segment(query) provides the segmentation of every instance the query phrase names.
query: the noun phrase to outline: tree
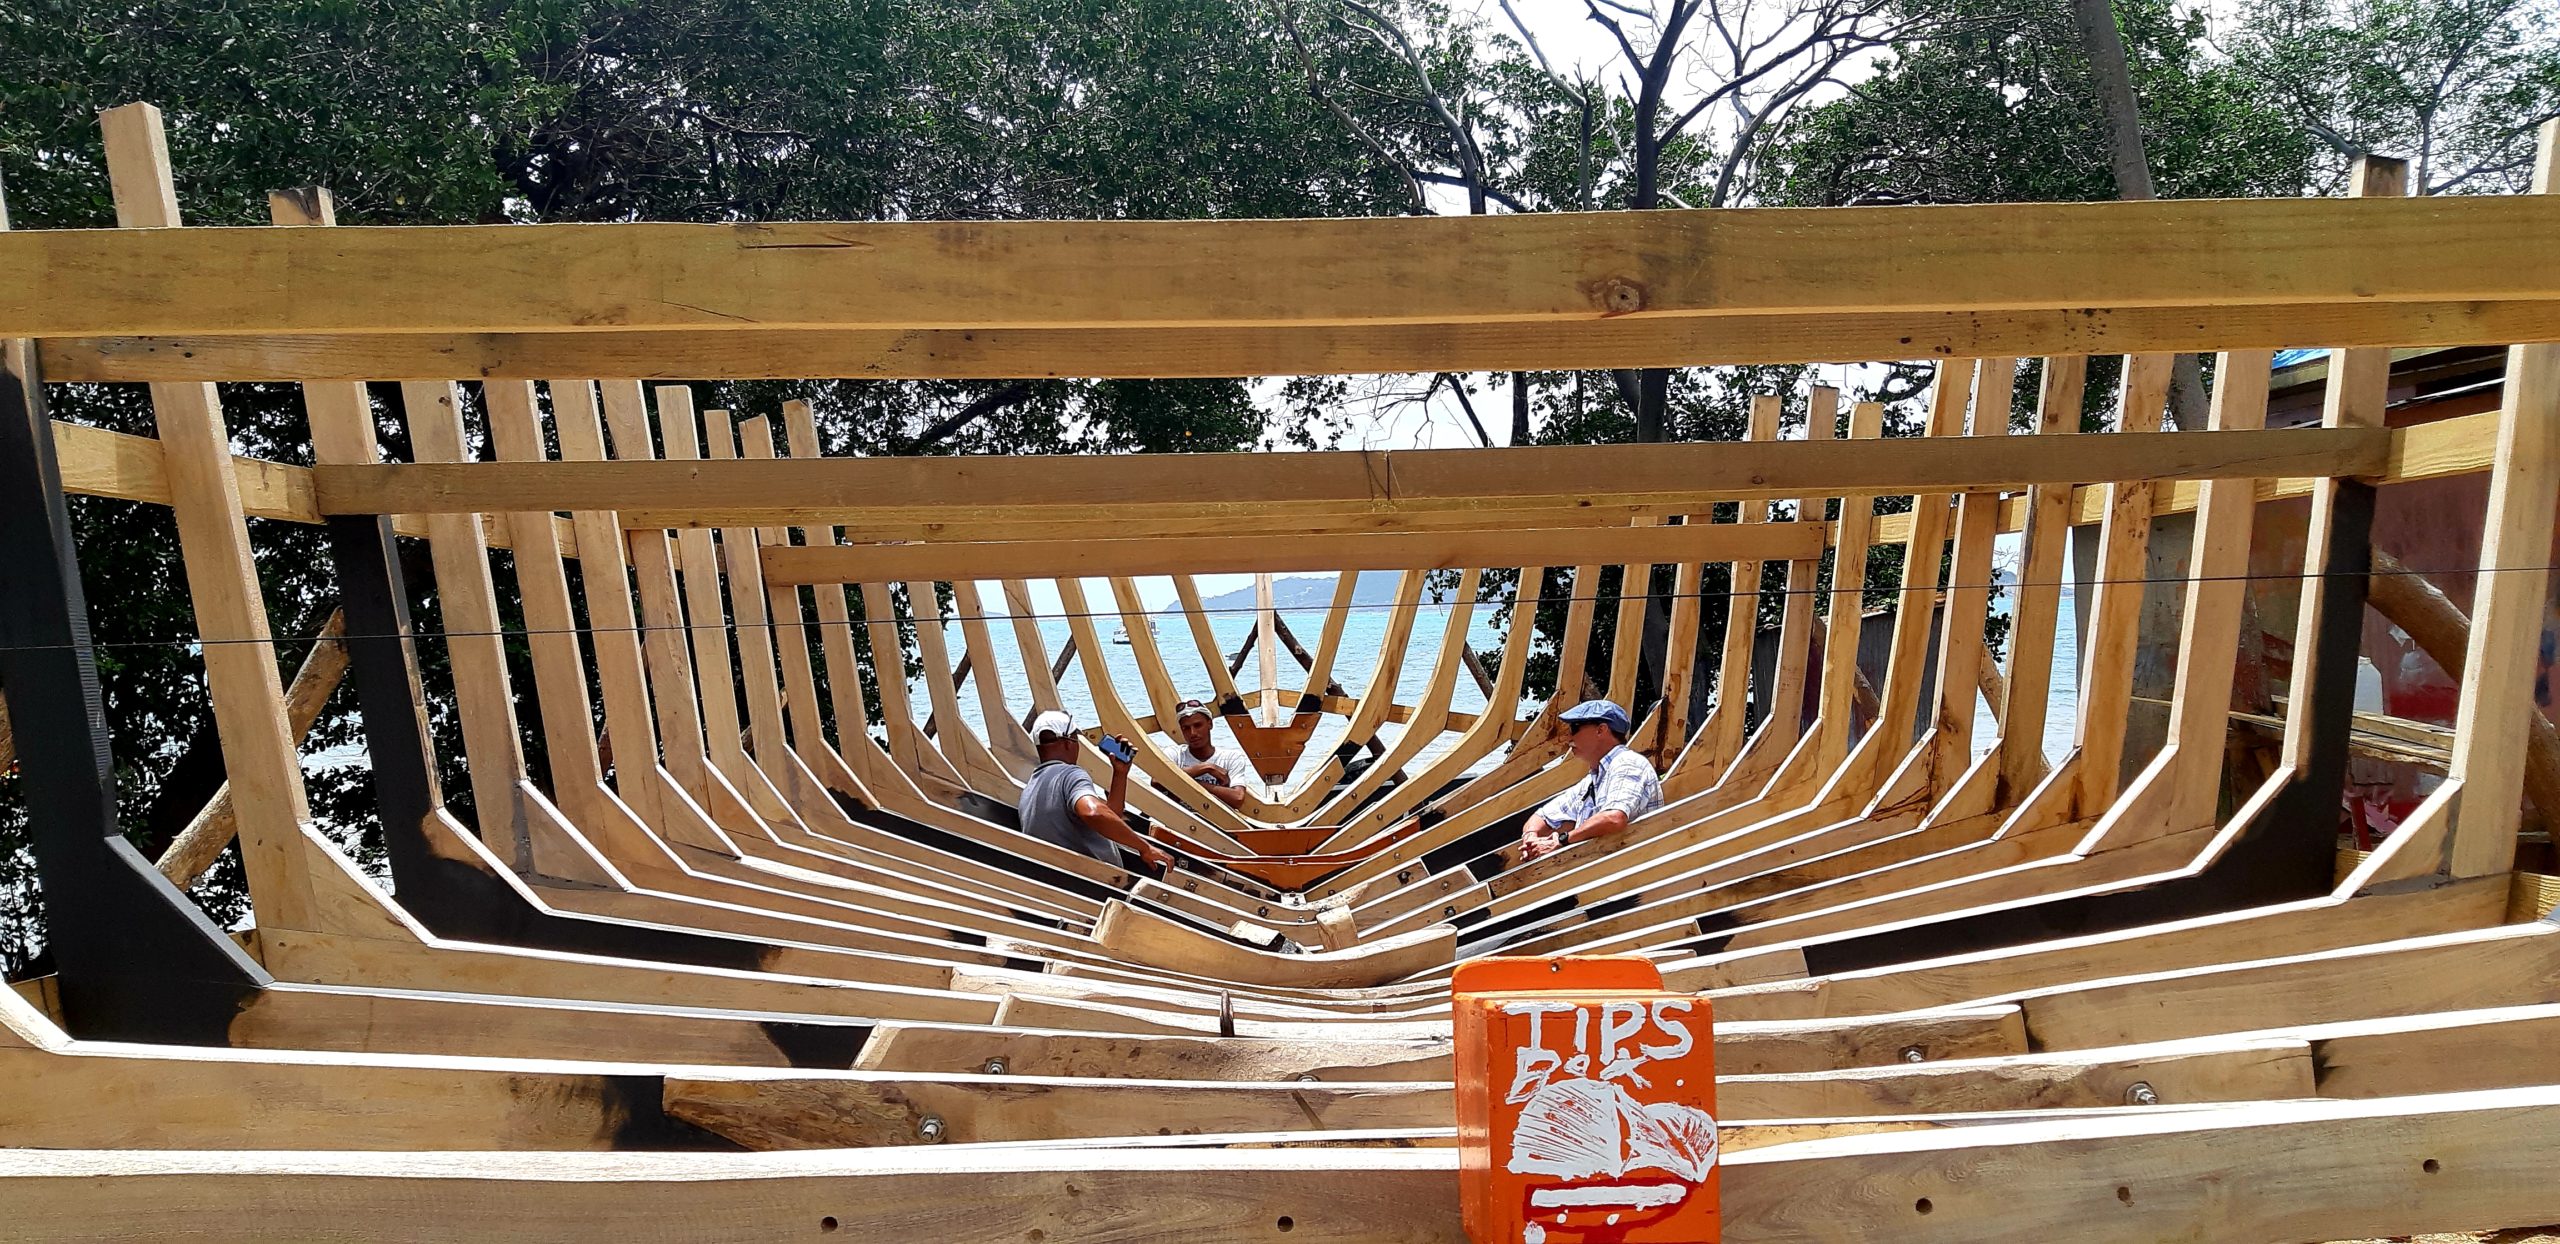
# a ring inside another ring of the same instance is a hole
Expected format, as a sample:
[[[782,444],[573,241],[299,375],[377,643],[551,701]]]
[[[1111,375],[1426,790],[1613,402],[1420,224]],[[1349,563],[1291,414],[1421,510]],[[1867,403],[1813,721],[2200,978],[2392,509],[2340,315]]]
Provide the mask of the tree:
[[[1739,201],[1766,134],[1817,89],[1840,84],[1845,70],[1861,58],[1896,42],[1925,38],[1938,15],[1927,11],[1898,9],[1885,0],[1652,0],[1643,7],[1620,0],[1581,0],[1585,16],[1607,32],[1618,50],[1627,156],[1620,205],[1641,211],[1662,206],[1722,207]],[[1670,372],[1652,369],[1612,374],[1635,411],[1635,439],[1648,443],[1669,437]],[[1535,48],[1535,36],[1511,4],[1503,6],[1523,41]],[[1593,86],[1558,78],[1558,90],[1587,97]]]
[[[2550,0],[2255,0],[2226,42],[2234,65],[2280,100],[2293,121],[2320,143],[2315,185],[2333,190],[2355,157],[2369,152],[2408,158],[2416,194],[2516,192],[2529,178],[2535,126],[2560,112],[2560,4]]]
[[[95,226],[112,220],[94,112],[137,99],[159,103],[168,116],[180,197],[195,224],[263,224],[266,190],[315,182],[332,186],[348,224],[529,220],[1306,216],[1394,211],[1400,190],[1300,88],[1299,71],[1230,0],[949,0],[923,7],[808,0],[555,0],[498,7],[441,0],[291,0],[244,6],[37,0],[0,15],[0,172],[19,228]],[[829,450],[840,453],[1217,450],[1317,441],[1338,382],[1202,380],[700,385],[702,404],[771,415],[791,395],[815,398]],[[75,497],[72,507],[96,632],[125,830],[147,841],[170,808],[192,812],[220,776],[172,523],[163,507]],[[261,583],[279,636],[307,635],[337,598],[318,529],[260,521],[253,532]],[[42,946],[21,801],[0,776],[0,969],[24,971]],[[222,398],[240,453],[307,463],[302,404],[291,386],[223,385]],[[316,818],[361,858],[379,851],[363,768],[336,764],[311,773]],[[57,417],[147,435],[153,424],[139,386],[57,386],[48,394]],[[441,643],[421,643],[432,726],[449,765],[459,755]],[[194,890],[218,920],[246,910],[234,855]],[[347,695],[317,724],[305,752],[326,753],[358,741]],[[405,457],[393,385],[374,390],[388,453]],[[287,637],[278,654],[289,672],[302,647]],[[410,570],[422,593],[430,580],[422,558]],[[501,565],[501,610],[516,609]],[[439,625],[422,597],[420,630]]]

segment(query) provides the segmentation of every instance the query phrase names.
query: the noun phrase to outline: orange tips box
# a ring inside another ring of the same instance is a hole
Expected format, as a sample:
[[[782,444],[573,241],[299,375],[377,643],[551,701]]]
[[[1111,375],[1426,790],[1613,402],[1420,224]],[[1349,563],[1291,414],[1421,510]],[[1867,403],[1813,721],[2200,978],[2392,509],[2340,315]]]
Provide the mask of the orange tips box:
[[[1710,1005],[1703,998],[1664,991],[1657,968],[1640,957],[1492,958],[1461,965],[1454,980],[1455,1068],[1464,1224],[1475,1244],[1712,1244],[1720,1232],[1717,1132]]]

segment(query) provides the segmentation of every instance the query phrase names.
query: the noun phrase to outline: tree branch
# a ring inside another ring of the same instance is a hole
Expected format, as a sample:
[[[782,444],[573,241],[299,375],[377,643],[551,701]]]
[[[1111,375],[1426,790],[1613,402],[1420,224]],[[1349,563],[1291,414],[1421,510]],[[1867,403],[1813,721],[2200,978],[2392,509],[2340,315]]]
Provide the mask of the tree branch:
[[[978,397],[959,410],[925,429],[907,448],[909,453],[931,447],[949,438],[981,418],[1019,404],[1034,395],[1034,387],[1030,381],[1014,381]]]

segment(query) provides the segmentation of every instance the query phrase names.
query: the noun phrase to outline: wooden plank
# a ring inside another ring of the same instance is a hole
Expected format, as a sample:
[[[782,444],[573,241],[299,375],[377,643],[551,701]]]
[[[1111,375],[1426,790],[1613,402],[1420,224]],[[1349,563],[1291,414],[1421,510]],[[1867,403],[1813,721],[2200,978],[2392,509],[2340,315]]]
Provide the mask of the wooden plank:
[[[2049,486],[2032,489],[2011,633],[2007,705],[2001,717],[1999,806],[2019,803],[2044,775],[2047,765],[2043,743],[2059,609],[2068,489]],[[2056,356],[2045,360],[2033,439],[2074,451],[2087,364],[2084,356]]]
[[[2129,725],[2135,656],[2139,647],[2154,489],[2147,480],[2107,484],[2093,589],[2080,657],[2076,811],[2093,817],[2112,804],[2120,788],[2126,733]],[[2116,435],[2158,427],[2174,361],[2170,356],[2153,354],[2125,358]]]
[[[251,552],[226,423],[212,384],[154,384],[150,392],[219,741],[239,825],[243,861],[261,924],[318,929],[334,927],[319,891],[329,880],[312,876],[308,846],[314,840],[295,736],[290,733],[271,633]],[[178,232],[178,210],[159,111],[147,104],[132,104],[100,114],[120,225],[135,231],[117,236]]]
[[[499,860],[515,860],[524,835],[522,797],[539,798],[522,785],[525,774],[522,740],[504,649],[503,630],[479,514],[434,515],[429,526],[438,601],[446,624],[445,644],[454,680],[456,711],[462,726],[479,836]],[[468,456],[458,384],[411,381],[401,390],[413,455],[421,461],[459,462]]]
[[[2361,302],[2547,300],[2560,290],[2545,273],[2560,262],[2560,206],[2533,196],[2436,196],[2378,204],[2306,199],[1628,212],[1339,220],[522,225],[367,228],[329,239],[262,229],[208,229],[193,237],[63,229],[0,238],[0,335],[585,330],[621,328],[968,328],[1555,321],[1559,329],[1605,317]],[[412,291],[420,311],[394,313],[378,291]]]
[[[2343,900],[2324,898],[1841,973],[1714,991],[1720,1022],[1823,1016],[1874,1015],[1979,1002],[2025,990],[2226,962],[2239,953],[2270,957],[2314,953],[2365,944],[2489,927],[2500,922],[2502,894],[2494,884],[2476,881],[2434,889]],[[1692,974],[1713,960],[1665,964],[1665,979],[1675,988],[1694,987]]]
[[[936,1142],[968,1144],[1067,1137],[1103,1137],[1160,1133],[1429,1126],[1445,1120],[1453,1110],[1451,1087],[1445,1082],[1285,1083],[1240,1084],[1138,1080],[1082,1080],[1014,1074],[937,1079],[854,1071],[823,1073],[737,1070],[667,1077],[663,1102],[669,1115],[755,1150],[821,1149],[914,1143],[931,1119]]]
[[[2211,824],[2218,813],[2231,699],[2245,600],[2255,497],[2251,487],[2236,481],[2212,481],[2203,485],[2191,542],[2166,743],[2123,796],[2105,810],[2089,845],[2120,845]],[[2265,418],[2271,357],[2255,351],[2220,355],[2209,421],[2212,428],[2262,426]]]
[[[2560,306],[2550,302],[2340,302],[2186,308],[2093,307],[2048,310],[1628,317],[1578,321],[1561,333],[1554,322],[1159,329],[1150,328],[779,331],[750,329],[484,333],[53,337],[38,343],[46,374],[63,381],[441,379],[456,376],[535,379],[556,375],[603,375],[646,380],[852,378],[861,379],[1295,376],[1410,371],[1595,370],[1607,368],[2210,351],[2296,347],[2461,345],[2560,337]]]
[[[297,741],[305,739],[346,672],[349,657],[342,639],[345,623],[343,610],[333,610],[319,631],[284,694],[290,732]],[[209,869],[238,833],[237,814],[226,782],[162,853],[155,865],[179,890],[187,889]],[[14,763],[7,753],[6,714],[0,714],[0,770]]]
[[[1825,535],[1817,525],[1785,523],[1749,526],[1719,525],[1617,529],[1500,530],[1327,536],[1211,537],[1143,537],[1134,539],[783,547],[766,550],[764,571],[774,583],[853,583],[883,577],[966,575],[987,578],[1144,576],[1251,571],[1287,572],[1482,568],[1595,555],[1673,562],[1731,561],[1744,558],[1791,559],[1818,552]]]
[[[1129,961],[1242,984],[1319,988],[1361,987],[1385,984],[1431,968],[1446,966],[1456,958],[1454,927],[1437,926],[1401,936],[1367,942],[1353,950],[1280,955],[1258,950],[1113,900],[1105,905],[1094,936],[1108,954]]]
[[[2464,677],[2456,714],[2456,741],[2447,779],[2463,790],[2446,853],[2448,872],[2457,877],[2496,874],[2514,869],[2529,718],[2537,711],[2533,691],[2549,586],[2548,553],[2556,509],[2560,509],[2560,345],[2546,343],[2509,348],[2489,499]],[[2560,191],[2560,118],[2541,125],[2533,188],[2539,198]]]
[[[1999,496],[1995,493],[1967,492],[1957,497],[1945,600],[1938,640],[1940,667],[1928,735],[1935,750],[1931,767],[1941,783],[1953,784],[1970,762],[1979,677],[1988,657],[1982,638],[1987,620]],[[1992,358],[1979,361],[1967,431],[1974,437],[2008,436],[2017,359]]]
[[[29,1244],[82,1240],[139,1223],[175,1240],[241,1240],[250,1221],[308,1236],[357,1237],[392,1221],[419,1244],[487,1240],[494,1224],[540,1224],[556,1238],[628,1239],[633,1221],[704,1224],[705,1231],[770,1239],[833,1229],[864,1237],[1042,1238],[1060,1244],[1127,1238],[1132,1218],[1197,1239],[1242,1239],[1304,1229],[1311,1238],[1366,1241],[1456,1239],[1462,1230],[1449,1192],[1461,1156],[1455,1148],[1110,1149],[1086,1145],[974,1150],[963,1167],[948,1149],[898,1148],[804,1154],[311,1154],[30,1150],[0,1151],[0,1176]],[[2560,1089],[2543,1087],[2487,1093],[2235,1106],[1847,1135],[1739,1150],[1723,1158],[1726,1240],[1894,1238],[1922,1244],[1980,1240],[1987,1232],[2127,1244],[2182,1238],[2320,1240],[2497,1227],[2560,1219],[2560,1192],[2543,1174],[2541,1143],[2560,1122]]]
[[[1660,740],[1666,771],[1688,763],[1702,766],[1707,774],[1722,774],[1739,754],[1745,733],[1753,639],[1757,635],[1763,559],[1737,561],[1729,567],[1724,636],[1718,660],[1715,701],[1693,740],[1689,719],[1689,685],[1702,603],[1695,596],[1703,587],[1703,567],[1683,563],[1675,589],[1672,624],[1675,651],[1665,666],[1666,717]],[[1744,441],[1776,441],[1784,400],[1776,395],[1754,395]],[[1771,506],[1765,501],[1740,505],[1736,520],[1747,525],[1771,522]],[[1821,554],[1817,547],[1786,561],[1791,563]]]
[[[762,463],[509,463],[320,466],[314,471],[321,513],[501,512],[528,509],[621,509],[635,528],[787,522],[822,514],[850,523],[872,514],[893,517],[969,495],[980,518],[1035,517],[1109,506],[1135,524],[1156,513],[1266,513],[1281,519],[1357,512],[1660,502],[1694,512],[1715,501],[1791,497],[1819,490],[1878,494],[1957,491],[2084,483],[2092,465],[2070,445],[2034,438],[1910,438],[1863,446],[1827,441],[1193,456],[1180,477],[1167,480],[1146,462],[1104,456],[815,459]],[[2219,433],[2122,433],[2111,439],[2106,472],[2126,480],[2362,476],[2384,469],[2393,438],[2378,426]]]

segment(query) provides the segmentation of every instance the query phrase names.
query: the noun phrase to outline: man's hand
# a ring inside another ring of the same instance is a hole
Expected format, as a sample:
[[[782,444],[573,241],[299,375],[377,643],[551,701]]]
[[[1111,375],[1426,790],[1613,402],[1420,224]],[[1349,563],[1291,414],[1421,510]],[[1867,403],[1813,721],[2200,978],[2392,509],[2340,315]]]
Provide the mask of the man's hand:
[[[1566,842],[1566,835],[1560,831],[1548,835],[1526,834],[1523,839],[1522,852],[1524,862],[1536,859],[1560,849]]]
[[[1141,858],[1147,866],[1162,874],[1168,871],[1173,861],[1173,855],[1164,848],[1149,842],[1142,842],[1140,849]]]
[[[1225,787],[1234,785],[1227,770],[1221,766],[1213,764],[1205,764],[1194,775],[1204,780],[1205,785]]]
[[[1122,751],[1131,753],[1130,759],[1115,755],[1108,757],[1115,773],[1125,773],[1130,769],[1133,762],[1134,748],[1128,740],[1120,736],[1110,734],[1109,739],[1117,743]]]

